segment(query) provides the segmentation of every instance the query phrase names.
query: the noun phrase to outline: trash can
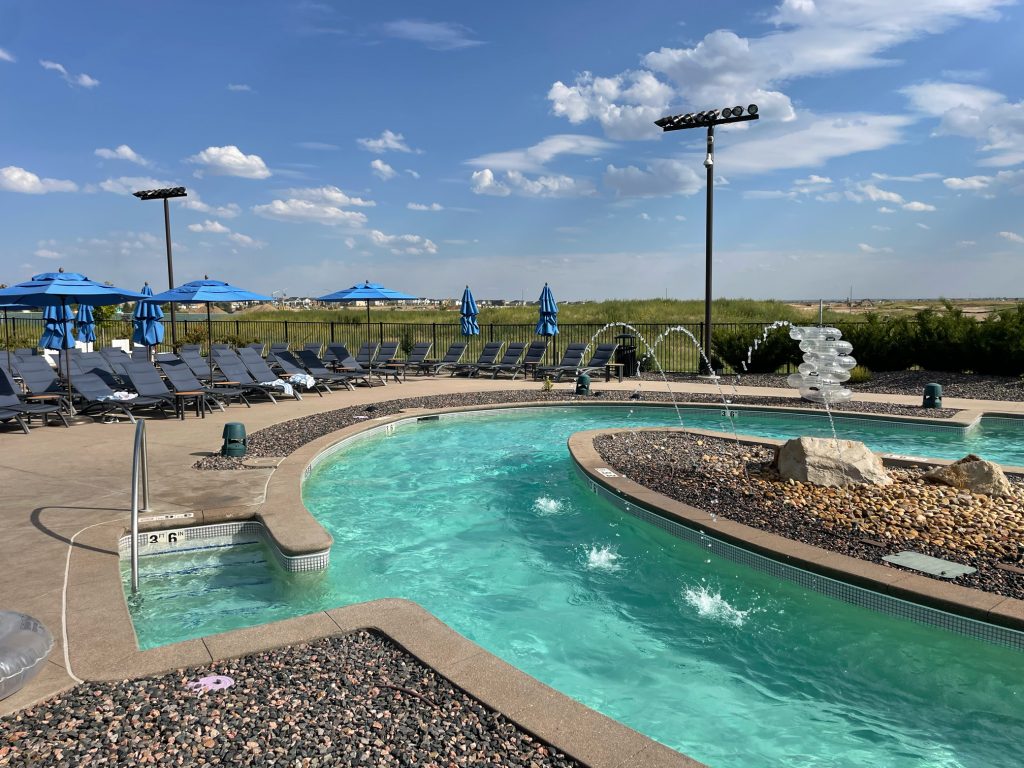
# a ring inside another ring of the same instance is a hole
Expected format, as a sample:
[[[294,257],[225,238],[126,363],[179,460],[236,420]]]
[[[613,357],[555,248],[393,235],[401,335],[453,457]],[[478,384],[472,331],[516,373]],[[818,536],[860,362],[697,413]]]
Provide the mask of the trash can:
[[[934,383],[929,383],[924,386],[923,405],[924,408],[942,408],[942,388],[940,384]]]
[[[575,394],[590,394],[590,388],[591,380],[589,375],[585,373],[581,373],[576,380]]]
[[[618,347],[616,351],[615,362],[623,365],[622,375],[628,377],[638,376],[639,366],[637,357],[636,338],[633,334],[622,334],[615,337]]]
[[[244,425],[240,423],[226,423],[223,429],[223,443],[221,451],[221,456],[232,457],[242,457],[246,454],[247,444],[247,439]]]

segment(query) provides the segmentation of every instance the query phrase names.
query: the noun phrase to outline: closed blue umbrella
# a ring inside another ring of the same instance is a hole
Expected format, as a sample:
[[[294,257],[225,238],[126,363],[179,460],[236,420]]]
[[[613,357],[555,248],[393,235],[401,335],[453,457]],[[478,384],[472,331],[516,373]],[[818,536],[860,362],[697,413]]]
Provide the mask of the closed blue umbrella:
[[[248,291],[231,285],[222,281],[211,280],[206,276],[203,280],[193,281],[150,297],[148,301],[159,303],[206,303],[208,338],[208,356],[210,376],[212,382],[213,376],[211,303],[223,302],[273,301],[272,297]]]
[[[77,340],[84,343],[92,343],[96,341],[95,322],[93,309],[90,305],[80,304],[75,318],[77,329]]]
[[[557,321],[558,308],[552,293],[547,283],[545,285],[540,296],[539,314],[539,318],[535,333],[538,335],[547,336],[553,336],[559,333]]]
[[[34,276],[30,280],[0,290],[0,302],[9,302],[38,307],[60,307],[63,314],[68,315],[70,311],[66,306],[71,303],[86,304],[92,306],[111,305],[142,298],[142,294],[129,290],[103,284],[89,279],[83,275],[76,273],[66,273],[61,269],[55,273],[41,273]],[[70,366],[66,372],[68,387],[68,401],[71,402],[72,390]],[[65,328],[65,336],[70,337],[70,328]]]
[[[479,335],[480,331],[479,325],[477,320],[478,310],[475,300],[468,285],[467,285],[462,296],[460,312],[461,312],[461,329],[462,335],[466,336]]]
[[[364,283],[318,298],[319,301],[332,302],[346,302],[365,301],[367,314],[367,334],[369,337],[370,319],[370,301],[410,300],[416,297],[394,290],[386,288],[380,284],[364,281]]]
[[[69,306],[64,304],[47,306],[43,312],[44,330],[39,342],[40,348],[58,350],[67,349],[74,346],[72,322],[74,314]]]
[[[164,314],[158,302],[142,300],[136,303],[133,315],[133,332],[132,339],[133,343],[148,346],[154,346],[163,342],[164,336],[164,327],[161,321]],[[153,296],[153,292],[147,281],[140,293],[149,297]]]

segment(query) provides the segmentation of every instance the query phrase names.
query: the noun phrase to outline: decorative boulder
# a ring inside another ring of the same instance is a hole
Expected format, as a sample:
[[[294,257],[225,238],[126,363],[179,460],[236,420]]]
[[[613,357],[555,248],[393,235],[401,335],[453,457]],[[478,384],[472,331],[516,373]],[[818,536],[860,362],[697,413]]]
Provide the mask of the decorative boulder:
[[[923,477],[927,480],[976,493],[992,496],[1011,496],[1014,490],[1001,468],[995,463],[982,459],[976,455],[970,454],[950,465],[937,467],[927,472]]]
[[[842,486],[856,484],[888,485],[893,482],[884,467],[880,458],[860,442],[825,438],[801,437],[787,441],[778,451],[776,465],[781,477],[820,486]]]

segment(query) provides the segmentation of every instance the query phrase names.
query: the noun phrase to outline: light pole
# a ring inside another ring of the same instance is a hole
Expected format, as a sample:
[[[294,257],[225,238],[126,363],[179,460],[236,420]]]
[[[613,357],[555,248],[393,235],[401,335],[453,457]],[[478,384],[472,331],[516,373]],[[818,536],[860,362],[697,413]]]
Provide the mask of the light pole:
[[[174,289],[172,255],[172,246],[169,221],[169,198],[186,197],[187,193],[184,187],[175,187],[162,189],[138,191],[132,194],[140,200],[162,199],[163,204],[165,223],[165,232],[169,289]],[[174,303],[170,303],[171,344],[176,350],[175,311]]]
[[[711,315],[712,289],[713,201],[714,139],[714,125],[742,122],[759,119],[757,104],[751,104],[745,110],[741,106],[664,117],[654,122],[665,132],[693,128],[707,127],[707,153],[704,162],[707,174],[706,221],[706,262],[704,331],[702,345],[706,357],[710,360],[712,338]],[[706,370],[705,374],[714,375],[714,370]]]

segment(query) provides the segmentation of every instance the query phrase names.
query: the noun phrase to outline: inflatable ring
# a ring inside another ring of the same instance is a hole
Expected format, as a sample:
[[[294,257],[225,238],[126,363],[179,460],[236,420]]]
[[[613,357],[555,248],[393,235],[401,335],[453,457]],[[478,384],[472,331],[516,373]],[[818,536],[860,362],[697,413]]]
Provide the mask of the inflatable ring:
[[[0,700],[17,692],[37,673],[52,649],[54,642],[51,634],[41,622],[27,615],[9,611],[0,611]]]

